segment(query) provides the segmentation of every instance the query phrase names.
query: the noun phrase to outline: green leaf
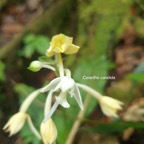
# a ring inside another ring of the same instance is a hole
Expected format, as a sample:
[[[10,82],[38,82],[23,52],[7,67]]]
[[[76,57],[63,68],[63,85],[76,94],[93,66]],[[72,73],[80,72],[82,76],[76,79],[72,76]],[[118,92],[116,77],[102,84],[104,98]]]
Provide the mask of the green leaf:
[[[23,139],[25,144],[31,144],[29,143],[37,144],[41,144],[41,141],[37,139],[31,131],[28,124],[26,123],[23,128],[20,132],[20,136],[21,135]]]
[[[130,74],[126,77],[136,81],[140,82],[144,82],[144,74],[136,74],[132,73],[134,74]]]
[[[34,88],[26,85],[22,83],[20,83],[14,86],[16,87],[14,87],[15,91],[19,94],[19,97],[25,97],[26,96],[33,91],[34,91]]]
[[[38,59],[39,61],[44,62],[48,62],[52,59],[46,56],[40,56]]]
[[[29,34],[25,36],[24,40],[23,40],[25,44],[28,44],[34,41],[35,41],[36,35],[32,34]]]
[[[36,49],[38,53],[44,55],[49,46],[50,41],[49,40],[47,37],[43,36],[38,36],[35,42]]]
[[[120,121],[117,121],[109,123],[101,122],[97,122],[96,126],[92,128],[89,129],[90,131],[99,133],[104,134],[116,133],[120,133],[124,131],[126,129],[130,127],[132,128],[139,129],[144,129],[144,125],[143,122],[126,122]]]
[[[24,50],[20,53],[27,58],[29,58],[34,54],[35,50],[35,48],[34,47],[30,45],[26,45],[24,48]]]
[[[5,71],[5,66],[6,68],[5,62],[4,64],[1,60],[0,62],[0,81],[5,81],[6,80]]]
[[[23,50],[19,52],[21,55],[27,57],[25,58],[29,58],[35,53],[33,52],[38,52],[40,54],[45,55],[45,53],[49,46],[50,41],[48,37],[41,35],[28,34],[24,39],[23,42],[24,42],[24,46]]]

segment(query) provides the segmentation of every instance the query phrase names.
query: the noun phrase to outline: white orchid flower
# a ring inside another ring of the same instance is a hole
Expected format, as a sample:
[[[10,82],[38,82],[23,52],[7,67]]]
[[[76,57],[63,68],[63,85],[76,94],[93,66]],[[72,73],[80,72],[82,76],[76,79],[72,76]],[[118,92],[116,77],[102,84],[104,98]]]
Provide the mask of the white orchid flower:
[[[60,90],[61,90],[60,94],[56,98],[56,100],[50,111],[46,117],[45,116],[44,122],[46,122],[52,115],[58,106],[59,104],[66,108],[69,108],[70,106],[68,102],[67,101],[67,96],[68,92],[71,96],[72,97],[74,97],[78,104],[81,109],[83,109],[83,107],[81,95],[79,89],[76,84],[74,80],[71,78],[67,76],[62,76],[64,77],[60,77],[56,78],[49,83],[48,85],[41,89],[41,92],[46,92],[52,90],[53,90],[53,92]]]

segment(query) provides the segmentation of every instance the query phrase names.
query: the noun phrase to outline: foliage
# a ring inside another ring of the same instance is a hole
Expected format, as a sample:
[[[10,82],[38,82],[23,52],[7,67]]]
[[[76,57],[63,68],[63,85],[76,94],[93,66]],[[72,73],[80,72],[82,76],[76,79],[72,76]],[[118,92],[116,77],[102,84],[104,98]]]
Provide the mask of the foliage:
[[[5,66],[6,68],[5,62],[4,64],[1,60],[0,62],[0,81],[5,81],[6,80],[5,71]]]
[[[144,62],[143,62],[139,64],[135,69],[133,73],[129,74],[128,75],[127,77],[131,79],[132,80],[133,80],[144,83],[144,73],[143,75],[144,71]]]
[[[97,122],[96,126],[93,128],[88,129],[88,130],[99,133],[104,134],[116,133],[114,134],[119,133],[120,133],[127,129],[127,128],[131,128],[140,129],[144,130],[144,126],[142,122],[128,122],[120,121],[117,121],[109,123],[101,122]]]
[[[144,75],[142,74],[129,74],[128,77],[129,78],[136,81],[141,82],[143,83],[144,81]]]
[[[39,35],[29,34],[23,39],[24,45],[23,50],[19,51],[19,53],[20,55],[25,57],[28,58],[32,57],[32,55],[36,52],[42,55],[44,55],[46,50],[49,46],[49,42],[50,42],[48,37],[47,37],[43,35]]]
[[[128,11],[126,10],[130,7],[128,6],[133,2],[130,0],[125,1],[123,0],[118,1],[112,0],[106,1],[104,2],[100,0],[93,0],[88,3],[85,2],[85,4],[83,1],[79,1],[81,2],[81,9],[82,7],[81,11],[83,11],[82,17],[83,15],[83,17],[87,16],[87,17],[91,14],[96,13],[104,16],[113,15],[115,16],[118,15],[124,14],[124,11]]]
[[[144,19],[142,19],[139,17],[135,17],[134,20],[134,26],[136,30],[136,31],[140,37],[144,37],[144,26],[143,28],[144,23]]]
[[[113,49],[114,44],[115,46],[116,40],[119,36],[120,36],[124,29],[125,19],[127,19],[130,13],[129,13],[128,9],[131,5],[131,1],[130,0],[126,1],[121,0],[119,1],[112,0],[103,2],[104,1],[98,0],[93,0],[88,3],[86,2],[80,1],[80,16],[79,31],[79,35],[78,40],[80,44],[84,49],[83,51],[83,55],[87,55],[89,57],[93,57],[93,59],[107,53],[108,52],[107,56],[111,56]],[[92,55],[91,51],[92,52],[94,53]]]

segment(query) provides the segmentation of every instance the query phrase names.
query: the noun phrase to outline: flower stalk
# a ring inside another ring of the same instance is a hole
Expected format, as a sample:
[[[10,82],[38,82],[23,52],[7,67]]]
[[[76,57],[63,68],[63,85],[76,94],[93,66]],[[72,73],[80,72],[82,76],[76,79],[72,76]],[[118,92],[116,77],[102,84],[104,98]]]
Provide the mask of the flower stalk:
[[[41,137],[39,133],[33,124],[33,123],[30,116],[28,116],[27,120],[30,128],[31,130],[34,134],[40,141]]]
[[[24,101],[20,107],[19,111],[22,112],[26,112],[29,107],[34,100],[38,95],[39,94],[41,89],[39,89],[35,91],[30,94]]]
[[[56,55],[57,59],[58,63],[57,61],[59,70],[60,77],[63,77],[64,75],[64,68],[62,58],[60,53],[59,53],[57,54]]]
[[[101,95],[100,93],[88,86],[83,84],[77,83],[76,84],[77,86],[85,91],[89,94],[91,95],[98,100],[100,99]]]

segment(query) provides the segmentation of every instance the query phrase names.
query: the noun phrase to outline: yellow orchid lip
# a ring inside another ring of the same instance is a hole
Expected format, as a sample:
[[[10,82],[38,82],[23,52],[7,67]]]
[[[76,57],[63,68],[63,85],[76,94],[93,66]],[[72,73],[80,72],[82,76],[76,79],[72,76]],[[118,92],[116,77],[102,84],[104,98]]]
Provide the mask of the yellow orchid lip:
[[[51,41],[49,49],[46,51],[46,55],[49,57],[53,56],[55,53],[61,53],[68,54],[72,54],[76,53],[79,49],[80,47],[73,44],[72,45],[73,39],[72,37],[69,37],[63,34],[59,34],[57,35],[56,35],[52,37],[52,41]]]

